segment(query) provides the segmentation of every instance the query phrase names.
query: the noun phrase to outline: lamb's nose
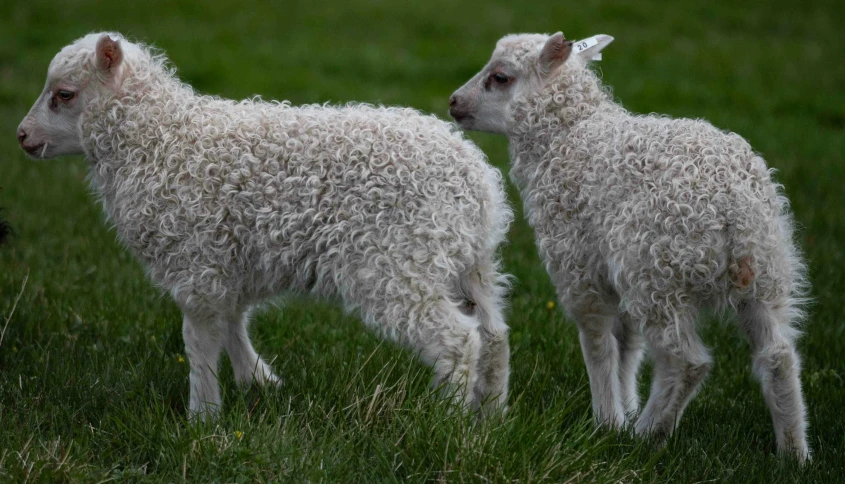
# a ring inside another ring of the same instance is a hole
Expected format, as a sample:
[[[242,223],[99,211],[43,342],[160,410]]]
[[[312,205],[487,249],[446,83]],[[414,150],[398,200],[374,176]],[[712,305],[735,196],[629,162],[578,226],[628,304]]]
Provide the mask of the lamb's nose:
[[[457,103],[457,99],[455,95],[454,94],[450,97],[449,104],[450,108],[455,106]]]
[[[20,144],[22,144],[26,138],[27,136],[26,132],[22,129],[20,130],[19,130],[17,134],[17,138]]]

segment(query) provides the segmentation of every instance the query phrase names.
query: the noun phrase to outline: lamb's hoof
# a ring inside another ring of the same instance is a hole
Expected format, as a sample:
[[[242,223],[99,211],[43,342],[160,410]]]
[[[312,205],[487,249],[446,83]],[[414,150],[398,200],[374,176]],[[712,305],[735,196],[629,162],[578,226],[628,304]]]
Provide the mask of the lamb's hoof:
[[[190,424],[195,425],[212,421],[216,418],[220,411],[220,405],[205,402],[193,403],[193,402],[189,405],[187,417]]]
[[[506,391],[493,395],[485,392],[476,387],[472,394],[472,398],[471,409],[476,412],[477,418],[481,420],[490,419],[495,419],[502,420],[508,410],[507,399],[507,393]]]
[[[466,392],[464,385],[457,385],[447,382],[446,383],[434,384],[433,386],[435,390],[433,394],[436,399],[446,402],[449,414],[455,416],[461,416],[474,415],[477,406],[472,396]]]
[[[812,461],[812,455],[810,449],[805,443],[804,445],[794,446],[783,449],[778,452],[781,456],[787,458],[791,457],[797,459],[798,463],[802,466],[807,464]]]
[[[641,438],[650,440],[655,443],[658,447],[662,447],[671,435],[674,429],[668,428],[659,422],[647,421],[641,417],[640,417],[634,425],[634,431],[635,435]]]
[[[629,431],[636,433],[636,424],[638,417],[639,413],[639,409],[634,410],[630,410],[625,413],[623,424],[623,428]]]
[[[264,388],[278,388],[282,386],[283,382],[282,378],[274,374],[269,365],[262,364],[253,371],[248,373],[236,373],[236,380],[239,386],[245,388],[253,385]]]
[[[626,422],[624,415],[625,414],[619,413],[615,414],[602,417],[598,417],[594,418],[595,425],[598,427],[606,430],[619,431],[625,428]]]
[[[253,385],[263,388],[279,388],[284,385],[282,378],[269,371],[267,372],[256,373],[245,379],[241,382],[244,386]]]
[[[272,373],[269,374],[259,381],[255,382],[261,386],[271,388],[279,388],[283,386],[283,382],[282,378]]]
[[[480,424],[485,424],[490,423],[497,424],[502,423],[505,419],[508,408],[506,405],[502,406],[491,403],[489,403],[480,407],[474,416],[473,421]]]

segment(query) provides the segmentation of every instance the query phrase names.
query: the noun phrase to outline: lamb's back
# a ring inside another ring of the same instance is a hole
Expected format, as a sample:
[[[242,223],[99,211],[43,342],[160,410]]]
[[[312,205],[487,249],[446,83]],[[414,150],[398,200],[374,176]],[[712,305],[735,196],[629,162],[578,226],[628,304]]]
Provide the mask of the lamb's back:
[[[776,215],[783,210],[782,200],[764,162],[740,136],[717,129],[705,121],[652,116],[621,115],[616,111],[604,117],[599,114],[577,125],[556,140],[527,194],[532,204],[529,217],[537,232],[538,245],[550,271],[568,284],[600,285],[606,276],[621,290],[648,282],[651,287],[642,289],[654,293],[667,292],[678,286],[697,287],[696,292],[706,297],[725,290],[723,278],[729,265],[733,232],[744,229],[747,239],[762,240],[775,230]]]
[[[332,290],[333,281],[320,281],[320,273],[331,273],[335,278],[348,276],[353,267],[373,263],[375,254],[404,257],[421,267],[447,264],[470,265],[475,253],[488,242],[490,212],[502,208],[501,186],[490,183],[499,179],[479,149],[444,122],[409,109],[372,107],[367,105],[298,107],[254,101],[238,102],[208,99],[182,114],[179,121],[152,128],[162,140],[159,156],[149,156],[119,168],[120,185],[130,187],[110,205],[120,235],[147,263],[153,279],[169,289],[185,285],[208,294],[221,294],[238,289],[254,293],[257,298],[288,287],[297,290]]]

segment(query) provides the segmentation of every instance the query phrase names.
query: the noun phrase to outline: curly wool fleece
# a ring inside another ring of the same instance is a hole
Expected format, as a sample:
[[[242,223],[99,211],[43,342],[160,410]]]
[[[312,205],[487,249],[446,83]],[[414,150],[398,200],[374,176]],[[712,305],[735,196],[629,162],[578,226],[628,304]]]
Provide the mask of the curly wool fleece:
[[[766,164],[739,135],[722,131],[704,121],[632,114],[614,102],[582,55],[571,55],[573,46],[560,35],[511,35],[501,40],[482,76],[500,66],[520,66],[514,71],[544,74],[544,58],[562,62],[530,88],[514,94],[508,106],[506,123],[512,166],[510,174],[521,193],[527,218],[535,230],[536,244],[568,315],[577,322],[592,391],[594,416],[599,422],[620,425],[640,411],[636,380],[644,336],[656,365],[650,398],[635,424],[638,433],[670,434],[713,363],[708,351],[697,335],[696,322],[700,308],[738,309],[741,323],[753,346],[754,367],[773,417],[779,448],[802,459],[808,458],[805,411],[800,385],[800,360],[794,346],[795,324],[804,314],[802,308],[808,287],[800,252],[793,241],[793,224],[787,201]],[[452,98],[469,123],[476,112],[498,112],[490,107],[504,95],[477,88],[473,79]]]
[[[521,191],[530,222],[537,231],[537,242],[551,273],[561,275],[560,296],[567,301],[587,289],[611,285],[622,295],[622,309],[637,321],[647,325],[654,310],[670,315],[681,312],[693,302],[707,303],[718,308],[733,307],[750,298],[769,301],[800,315],[799,299],[804,294],[804,268],[792,239],[792,222],[786,201],[765,163],[739,135],[719,130],[705,121],[631,114],[612,101],[594,73],[577,56],[568,61],[560,76],[541,91],[514,103],[515,124],[511,138],[512,178]],[[739,281],[742,261],[746,261],[755,277],[750,281]]]
[[[344,106],[312,105],[298,107],[253,99],[237,102],[199,94],[178,79],[163,56],[114,34],[124,54],[124,77],[116,94],[97,97],[87,104],[80,122],[84,151],[92,164],[91,181],[122,241],[144,262],[153,281],[169,291],[184,312],[184,335],[191,368],[191,412],[198,415],[213,411],[221,403],[215,374],[220,350],[226,347],[240,381],[274,382],[278,380],[253,350],[245,331],[250,306],[279,293],[300,293],[339,298],[349,310],[357,308],[368,326],[416,351],[425,362],[435,366],[436,384],[445,383],[461,404],[476,406],[485,398],[505,406],[508,375],[507,329],[501,314],[506,277],[499,273],[497,252],[512,219],[499,171],[489,165],[481,151],[447,123],[411,109],[352,104]],[[78,41],[77,70],[95,70],[90,60],[98,35],[90,35]]]

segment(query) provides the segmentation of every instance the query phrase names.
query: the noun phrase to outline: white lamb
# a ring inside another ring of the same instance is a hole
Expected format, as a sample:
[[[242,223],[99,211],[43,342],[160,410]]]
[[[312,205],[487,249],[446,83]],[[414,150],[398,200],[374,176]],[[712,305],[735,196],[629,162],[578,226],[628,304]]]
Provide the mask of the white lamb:
[[[87,35],[61,50],[51,62],[44,90],[17,130],[21,147],[37,159],[84,152],[91,165],[90,180],[120,238],[145,265],[152,280],[170,293],[184,313],[183,334],[190,365],[190,415],[204,417],[215,412],[221,402],[216,374],[221,349],[228,351],[238,383],[276,384],[279,380],[251,346],[246,330],[251,306],[280,293],[307,293],[341,300],[348,310],[358,309],[366,325],[419,353],[422,360],[434,367],[436,381],[464,407],[504,408],[507,393],[509,351],[501,304],[507,280],[499,271],[497,251],[512,218],[499,171],[488,165],[482,152],[447,123],[411,109],[351,105],[339,107],[313,105],[298,107],[255,99],[238,102],[198,94],[177,78],[163,55],[111,33]]]
[[[754,352],[754,367],[773,417],[779,450],[794,453],[802,461],[809,458],[804,405],[799,378],[800,361],[794,345],[807,287],[804,264],[793,240],[793,224],[785,197],[762,158],[738,135],[722,131],[703,121],[631,114],[615,102],[586,63],[613,39],[601,35],[576,46],[580,55],[570,55],[574,46],[559,33],[552,35],[509,35],[499,41],[489,63],[450,98],[451,114],[464,128],[505,134],[510,138],[511,176],[521,192],[529,223],[534,227],[538,249],[568,315],[577,323],[590,383],[595,420],[619,427],[640,410],[636,379],[644,338],[656,366],[650,397],[635,423],[637,434],[669,435],[712,366],[710,354],[697,335],[696,322],[701,308],[735,309]]]

